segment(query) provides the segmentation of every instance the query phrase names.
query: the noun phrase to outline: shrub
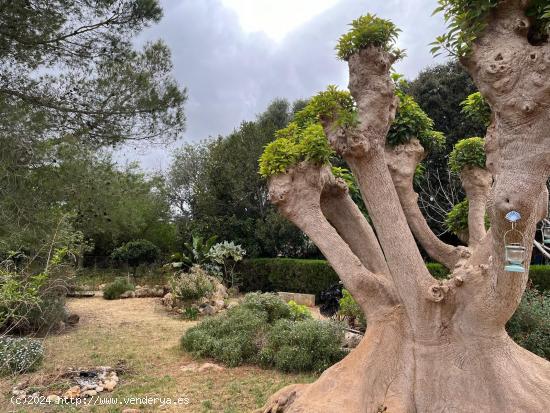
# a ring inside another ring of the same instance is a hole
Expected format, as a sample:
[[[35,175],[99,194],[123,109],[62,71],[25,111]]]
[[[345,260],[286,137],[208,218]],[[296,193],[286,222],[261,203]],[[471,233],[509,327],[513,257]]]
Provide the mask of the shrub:
[[[248,308],[254,311],[263,312],[266,314],[267,321],[270,323],[276,320],[284,318],[287,319],[291,317],[291,309],[277,294],[271,293],[250,293],[245,296],[241,306],[245,308]]]
[[[236,287],[238,280],[238,274],[235,270],[235,267],[238,262],[242,260],[246,253],[246,250],[241,245],[237,245],[233,242],[224,241],[224,242],[213,245],[208,254],[208,256],[215,266],[221,267],[221,273],[223,277],[223,281],[230,287]]]
[[[529,269],[529,276],[534,287],[541,291],[550,291],[550,266],[546,265],[531,265]]]
[[[550,318],[550,292],[541,293],[534,289],[527,289],[516,312],[507,325],[507,330],[510,335],[519,345],[536,354],[550,360],[550,325],[548,321]]]
[[[284,372],[322,371],[343,358],[344,354],[341,348],[343,337],[342,327],[333,322],[309,319],[300,321],[282,320],[277,321],[267,336],[266,344],[262,349],[259,355],[261,364],[265,366],[273,366]]]
[[[199,266],[195,265],[191,269],[189,273],[181,272],[176,273],[169,281],[172,293],[174,297],[180,300],[194,300],[204,297],[214,291],[215,287],[212,278]]]
[[[211,357],[230,366],[235,366],[245,363],[259,363],[265,366],[273,366],[284,371],[320,371],[342,358],[340,347],[342,339],[341,328],[332,323],[309,319],[294,321],[295,316],[289,306],[274,294],[265,294],[251,293],[246,296],[242,304],[214,317],[210,317],[188,330],[181,339],[182,348],[198,357]]]
[[[103,297],[108,300],[118,299],[121,295],[127,291],[133,291],[135,287],[133,284],[129,283],[127,279],[123,277],[119,277],[114,281],[106,286],[103,291]]]
[[[181,341],[183,348],[198,357],[211,357],[233,367],[246,362],[253,362],[260,348],[261,339],[268,325],[268,317],[267,312],[243,306],[237,306],[222,314],[205,319],[199,324],[187,330]]]
[[[43,360],[44,349],[41,341],[36,339],[15,337],[0,337],[0,375],[15,374],[30,372],[36,370]]]
[[[311,313],[307,306],[298,304],[294,301],[292,300],[287,303],[289,307],[291,315],[291,319],[295,321],[303,320],[307,319],[311,319],[312,317]]]
[[[133,275],[136,276],[137,267],[142,264],[150,264],[156,261],[160,255],[160,251],[156,245],[147,240],[141,240],[131,241],[119,247],[113,251],[112,256],[113,259],[120,262],[127,262],[133,269]]]
[[[314,294],[318,297],[321,292],[331,287],[339,281],[339,277],[326,260],[311,260],[284,258],[261,258],[245,260],[239,265],[239,270],[242,276],[242,291],[282,291]]]
[[[365,329],[367,322],[364,314],[361,308],[351,295],[348,290],[344,289],[342,290],[343,296],[339,301],[339,307],[338,316],[347,318],[349,324],[353,326],[357,323],[361,329]]]
[[[469,201],[466,197],[464,200],[454,206],[447,214],[446,218],[445,223],[447,227],[453,234],[458,235],[463,234],[467,234],[468,230],[469,204]],[[490,222],[487,213],[485,216],[485,226],[487,230],[490,226]]]
[[[428,270],[432,276],[438,279],[445,279],[449,273],[449,271],[446,267],[441,264],[437,263],[426,263],[426,266]]]
[[[449,166],[451,170],[456,173],[460,173],[465,167],[474,167],[485,168],[486,164],[485,143],[484,139],[479,137],[471,137],[473,138],[463,139],[456,143],[453,150],[449,156]]]

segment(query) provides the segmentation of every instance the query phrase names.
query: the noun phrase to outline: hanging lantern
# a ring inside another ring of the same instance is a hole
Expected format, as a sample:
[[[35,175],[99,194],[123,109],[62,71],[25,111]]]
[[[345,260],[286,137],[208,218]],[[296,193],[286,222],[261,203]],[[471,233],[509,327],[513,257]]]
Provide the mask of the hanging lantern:
[[[521,219],[521,215],[515,211],[511,211],[506,215],[506,219],[512,223],[512,229],[506,232],[504,236],[505,252],[505,270],[509,272],[514,272],[521,273],[525,272],[525,258],[526,248],[521,243],[515,242],[506,242],[514,235],[519,235],[519,239],[523,241],[523,236],[521,232],[515,229],[515,223]]]
[[[548,245],[550,244],[550,217],[547,219],[543,220],[541,230],[542,236],[542,240],[543,244]]]

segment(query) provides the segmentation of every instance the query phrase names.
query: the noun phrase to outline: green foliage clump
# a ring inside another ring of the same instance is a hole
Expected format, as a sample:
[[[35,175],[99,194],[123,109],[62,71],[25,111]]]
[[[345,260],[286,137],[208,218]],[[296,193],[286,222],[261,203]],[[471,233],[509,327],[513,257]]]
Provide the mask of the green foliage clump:
[[[474,167],[485,168],[486,163],[485,142],[483,138],[477,137],[470,138],[461,140],[455,145],[453,150],[449,156],[449,166],[452,172],[459,173],[466,167]]]
[[[113,251],[112,256],[113,259],[120,262],[127,262],[134,270],[134,276],[138,266],[146,263],[150,264],[156,261],[160,254],[158,247],[148,240],[142,239],[140,240],[131,241],[119,247]]]
[[[426,263],[426,266],[428,270],[432,276],[438,279],[446,279],[449,273],[449,271],[446,267],[439,263]]]
[[[294,116],[294,122],[302,128],[312,123],[316,123],[322,120],[331,122],[335,120],[339,126],[351,126],[357,124],[357,117],[355,103],[349,91],[339,90],[337,86],[333,85],[329,85],[326,91],[321,92],[314,96],[303,109],[297,112]]]
[[[514,315],[507,324],[506,328],[509,334],[519,345],[536,354],[550,360],[550,323],[547,322],[550,318],[550,292],[541,293],[533,289],[526,290],[521,302]]]
[[[197,325],[186,331],[181,340],[182,347],[187,351],[198,357],[211,357],[233,367],[248,362],[254,362],[259,350],[260,340],[268,326],[268,316],[267,312],[242,306],[237,306],[220,315],[206,318]]]
[[[459,57],[467,55],[470,51],[472,44],[485,29],[487,25],[487,19],[491,11],[499,5],[500,0],[438,0],[439,5],[433,13],[443,12],[445,20],[448,24],[448,32],[437,37],[433,44],[432,53],[439,55],[444,50],[451,54]],[[546,0],[533,0],[526,11],[526,15],[531,19],[531,28],[528,39],[534,44],[547,41],[550,24],[550,6]]]
[[[293,122],[287,127],[281,130],[276,133],[276,140],[267,145],[259,160],[259,174],[266,177],[286,172],[291,167],[303,161],[307,161],[319,165],[323,165],[328,164],[333,152],[327,140],[322,126],[317,123],[311,123],[302,128]]]
[[[396,27],[391,21],[380,18],[372,14],[367,14],[356,19],[350,24],[351,28],[347,33],[341,36],[336,47],[338,59],[347,60],[354,54],[363,49],[370,47],[377,47],[393,53],[399,57],[403,57],[403,52],[395,47],[395,43],[401,30]]]
[[[295,321],[303,320],[312,318],[311,312],[310,311],[307,306],[298,304],[295,301],[291,300],[286,304],[288,304],[291,314],[291,319]]]
[[[124,293],[128,291],[132,291],[135,289],[134,285],[130,283],[127,279],[123,277],[119,277],[114,281],[106,286],[103,291],[103,297],[108,300],[118,299]]]
[[[406,143],[413,138],[417,138],[425,149],[429,151],[438,149],[444,146],[445,142],[445,138],[442,133],[434,130],[434,122],[420,107],[411,96],[406,94],[399,86],[396,91],[396,94],[399,99],[399,105],[397,109],[395,119],[391,126],[387,136],[386,142],[391,146],[395,146]]]
[[[171,259],[173,263],[173,267],[178,268],[182,267],[186,268],[190,268],[196,265],[202,265],[207,263],[211,260],[210,253],[213,246],[217,239],[217,236],[212,236],[205,240],[202,236],[193,235],[191,243],[187,242],[184,243],[184,247],[185,251],[172,254]]]
[[[256,311],[264,312],[266,316],[267,321],[271,323],[272,322],[283,318],[287,319],[291,317],[291,310],[287,304],[276,294],[272,293],[248,293],[245,297],[242,303],[243,307]]]
[[[295,321],[283,319],[276,322],[267,335],[267,343],[261,350],[259,357],[261,364],[267,368],[273,366],[279,370],[286,372],[300,372],[309,371],[320,372],[342,359],[345,354],[340,347],[343,337],[343,332],[340,326],[330,321],[309,320]]]
[[[473,121],[486,126],[490,125],[491,115],[491,109],[485,99],[480,92],[476,92],[471,94],[461,103],[462,111],[467,117]]]
[[[364,314],[359,304],[355,301],[353,297],[347,289],[343,289],[343,297],[339,301],[339,307],[338,314],[339,316],[347,319],[349,324],[352,325],[358,324],[360,328],[366,328],[366,324],[367,322]]]
[[[453,234],[458,235],[468,230],[469,202],[467,198],[462,201],[454,206],[447,214],[445,221],[446,226]],[[490,223],[487,215],[485,215],[485,226],[488,230]]]
[[[214,291],[215,287],[212,279],[200,266],[193,266],[189,273],[183,272],[176,273],[169,281],[172,293],[176,299],[183,300],[196,300],[206,296]]]
[[[230,366],[235,366],[245,363],[261,364],[266,367],[273,366],[284,371],[320,371],[343,357],[340,347],[342,336],[342,330],[332,323],[309,319],[295,321],[290,307],[275,294],[265,294],[253,293],[247,295],[241,305],[230,309],[225,313],[205,319],[199,324],[186,331],[181,340],[182,347],[197,357],[211,357]]]
[[[44,349],[41,341],[37,339],[26,338],[22,337],[10,337],[6,336],[0,338],[0,375],[17,374],[25,373],[34,371],[39,367],[42,362],[44,354]]]
[[[529,277],[531,281],[535,288],[536,288],[540,291],[550,291],[550,266],[546,265],[531,265],[529,269]]]

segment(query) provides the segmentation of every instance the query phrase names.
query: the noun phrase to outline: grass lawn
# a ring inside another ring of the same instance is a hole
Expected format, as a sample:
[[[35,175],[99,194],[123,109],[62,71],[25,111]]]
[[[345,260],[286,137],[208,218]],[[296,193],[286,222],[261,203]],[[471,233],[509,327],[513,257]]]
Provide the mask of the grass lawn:
[[[68,300],[70,311],[80,315],[80,323],[63,334],[50,336],[45,340],[46,354],[44,365],[39,371],[16,378],[5,378],[0,381],[0,412],[65,412],[78,411],[115,413],[128,408],[136,408],[144,412],[189,412],[198,413],[215,412],[234,413],[249,412],[263,405],[267,398],[278,389],[288,384],[299,382],[310,382],[316,379],[315,375],[292,375],[250,366],[234,368],[225,368],[221,371],[187,372],[184,367],[195,360],[179,348],[179,340],[183,332],[195,323],[182,320],[167,314],[156,298],[145,298],[107,301],[100,297]],[[171,406],[150,405],[90,406],[17,406],[10,403],[10,390],[15,383],[27,378],[38,384],[51,382],[51,378],[70,368],[85,368],[106,365],[114,367],[118,363],[123,363],[129,371],[121,376],[119,384],[112,393],[100,393],[101,398],[116,397],[142,397],[146,396],[172,398],[185,397],[189,399],[189,405]]]

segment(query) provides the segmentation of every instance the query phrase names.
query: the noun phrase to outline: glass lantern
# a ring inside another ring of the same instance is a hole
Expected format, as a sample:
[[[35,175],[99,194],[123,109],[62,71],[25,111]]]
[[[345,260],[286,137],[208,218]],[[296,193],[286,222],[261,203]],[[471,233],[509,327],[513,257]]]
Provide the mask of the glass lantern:
[[[542,240],[543,244],[548,245],[550,245],[550,220],[545,219],[542,224],[541,230],[542,236]]]
[[[526,249],[521,244],[517,243],[512,243],[505,245],[505,259],[506,261],[505,270],[509,272],[517,272],[521,273],[525,272],[525,268],[524,264],[525,260],[525,253]]]

